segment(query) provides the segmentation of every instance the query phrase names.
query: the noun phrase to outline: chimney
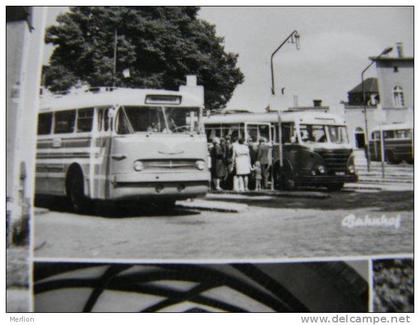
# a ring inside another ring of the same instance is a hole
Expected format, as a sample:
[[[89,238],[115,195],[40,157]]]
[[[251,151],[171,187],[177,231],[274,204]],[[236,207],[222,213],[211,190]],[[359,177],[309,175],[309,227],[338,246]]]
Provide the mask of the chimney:
[[[398,42],[396,43],[397,55],[400,58],[404,57],[403,56],[403,44],[402,42]]]
[[[318,99],[314,99],[313,102],[313,106],[316,107],[321,107],[322,105],[322,100]]]
[[[197,86],[197,76],[195,75],[187,75],[186,78],[186,86],[194,87]]]

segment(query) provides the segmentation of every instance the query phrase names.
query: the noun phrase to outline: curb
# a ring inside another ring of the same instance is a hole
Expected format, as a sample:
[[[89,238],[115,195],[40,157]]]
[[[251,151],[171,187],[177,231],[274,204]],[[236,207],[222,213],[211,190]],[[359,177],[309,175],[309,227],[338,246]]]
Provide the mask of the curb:
[[[330,194],[322,192],[310,191],[263,191],[259,192],[251,191],[246,192],[224,191],[219,192],[211,192],[207,195],[217,194],[218,195],[222,195],[226,194],[227,196],[232,195],[241,195],[250,197],[255,196],[255,197],[262,196],[284,197],[307,198],[316,198],[320,199],[329,198]]]

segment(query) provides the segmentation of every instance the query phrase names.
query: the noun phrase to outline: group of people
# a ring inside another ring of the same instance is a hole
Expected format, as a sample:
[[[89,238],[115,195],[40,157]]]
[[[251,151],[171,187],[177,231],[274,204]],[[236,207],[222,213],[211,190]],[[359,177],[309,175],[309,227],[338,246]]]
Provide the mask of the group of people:
[[[248,191],[251,187],[257,191],[264,189],[269,188],[270,171],[272,162],[272,148],[265,138],[260,138],[258,144],[250,137],[247,144],[243,138],[232,139],[229,135],[223,138],[213,137],[212,143],[209,147],[210,160],[211,166],[210,166],[214,190],[219,191],[230,189],[240,192]]]

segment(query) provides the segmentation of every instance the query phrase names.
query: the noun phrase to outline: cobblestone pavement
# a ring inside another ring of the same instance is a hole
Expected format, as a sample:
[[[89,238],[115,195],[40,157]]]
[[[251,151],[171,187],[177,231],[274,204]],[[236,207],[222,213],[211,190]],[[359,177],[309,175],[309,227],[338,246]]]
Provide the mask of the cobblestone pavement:
[[[265,259],[291,257],[328,257],[363,256],[397,254],[413,254],[413,192],[388,192],[366,193],[351,192],[353,193],[333,193],[330,198],[321,199],[287,198],[264,196],[257,199],[241,196],[207,199],[217,206],[219,202],[247,203],[249,208],[236,214],[217,211],[203,211],[178,207],[171,211],[161,212],[143,212],[135,208],[125,208],[110,207],[96,215],[76,215],[64,206],[35,216],[35,256],[48,258],[147,259],[227,259],[231,260],[248,259]],[[359,220],[373,219],[377,220],[385,218],[392,224],[385,225],[349,227],[344,220],[348,215]],[[398,226],[393,222],[398,219]]]

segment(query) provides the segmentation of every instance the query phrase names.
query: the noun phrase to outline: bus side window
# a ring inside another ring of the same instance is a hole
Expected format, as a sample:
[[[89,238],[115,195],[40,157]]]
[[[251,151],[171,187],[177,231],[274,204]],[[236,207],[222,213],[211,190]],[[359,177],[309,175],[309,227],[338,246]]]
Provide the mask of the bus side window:
[[[294,136],[293,127],[291,124],[282,124],[282,143],[291,143],[292,141],[292,137]]]
[[[252,142],[256,142],[258,141],[260,136],[259,137],[258,130],[258,125],[247,125],[247,136],[248,140],[250,137]]]
[[[380,137],[379,131],[375,131],[373,132],[372,133],[372,139],[374,140],[378,140]]]
[[[267,140],[265,141],[270,141],[273,139],[270,139],[270,126],[268,125],[259,125],[258,128],[259,138],[263,137]]]
[[[85,109],[81,109],[78,111],[77,122],[77,132],[89,132],[92,130],[93,116],[93,108],[87,108]]]
[[[394,131],[392,130],[387,130],[389,131],[385,131],[383,132],[384,136],[384,139],[390,139],[394,138]]]
[[[102,131],[103,127],[103,120],[104,110],[102,109],[97,109],[97,129],[98,131]]]
[[[109,108],[103,109],[105,108],[100,108],[102,109],[98,109],[97,127],[98,131],[107,131],[109,128]]]
[[[55,120],[54,133],[60,134],[61,133],[72,133],[74,132],[75,122],[76,113],[75,109],[70,111],[66,111],[56,112],[55,115]]]
[[[108,108],[104,110],[104,130],[106,131],[110,130],[112,131],[113,129],[112,124],[112,120],[111,116],[113,111],[111,108]]]
[[[273,125],[270,126],[271,130],[272,142],[274,143],[278,143],[278,140],[277,127],[276,127]]]
[[[406,139],[410,138],[409,134],[409,130],[407,129],[404,129],[400,130],[396,130],[395,133],[395,137],[401,139]]]
[[[206,130],[207,140],[209,142],[211,142],[214,137],[216,136],[215,134],[215,130],[214,128],[210,128]]]
[[[38,127],[37,134],[40,135],[46,135],[51,133],[52,125],[52,113],[40,113],[38,117]]]

